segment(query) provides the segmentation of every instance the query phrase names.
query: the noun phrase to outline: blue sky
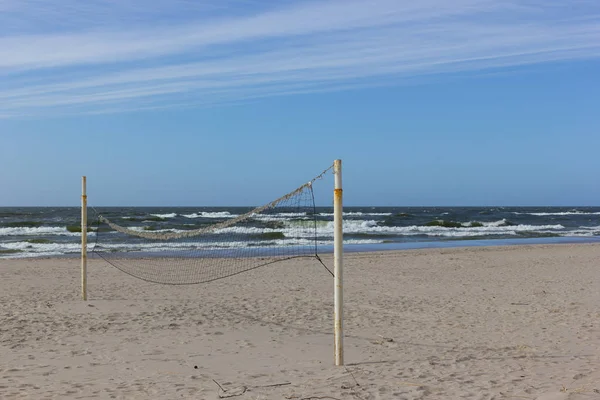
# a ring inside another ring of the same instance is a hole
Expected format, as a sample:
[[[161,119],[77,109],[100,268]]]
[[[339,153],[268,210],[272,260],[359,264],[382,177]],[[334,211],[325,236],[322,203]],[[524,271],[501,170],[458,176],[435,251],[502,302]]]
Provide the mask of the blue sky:
[[[311,179],[338,158],[344,159],[345,204],[354,205],[600,205],[600,59],[600,1],[483,0],[263,1],[107,0],[0,0],[0,206],[75,205],[79,203],[80,175],[87,175],[90,205],[249,205],[265,203]],[[330,178],[316,187],[319,204],[331,203]]]

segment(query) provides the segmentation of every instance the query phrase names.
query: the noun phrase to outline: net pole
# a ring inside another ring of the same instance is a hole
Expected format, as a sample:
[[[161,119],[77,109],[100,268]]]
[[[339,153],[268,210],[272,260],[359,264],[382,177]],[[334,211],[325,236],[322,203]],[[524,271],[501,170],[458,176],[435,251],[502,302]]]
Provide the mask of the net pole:
[[[82,244],[81,252],[81,290],[82,298],[85,302],[87,299],[87,206],[86,183],[86,176],[82,176],[82,185],[81,208],[81,246]]]
[[[343,206],[342,175],[342,160],[334,160],[334,167],[335,184],[334,189],[334,346],[335,366],[344,366],[343,353]]]

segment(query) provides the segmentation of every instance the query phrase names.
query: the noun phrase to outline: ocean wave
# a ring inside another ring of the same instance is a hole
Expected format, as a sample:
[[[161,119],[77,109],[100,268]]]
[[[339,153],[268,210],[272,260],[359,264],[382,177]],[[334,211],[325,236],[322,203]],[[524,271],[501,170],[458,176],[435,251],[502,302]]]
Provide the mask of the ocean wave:
[[[489,222],[472,221],[466,222],[458,222],[450,220],[437,219],[426,223],[425,226],[429,227],[434,226],[448,228],[469,228],[488,227],[509,226],[513,226],[517,224],[515,224],[505,219]]]
[[[501,220],[490,222],[483,222],[481,223],[485,226],[483,227],[491,227],[510,226],[515,226],[511,222],[506,219],[501,219]]]
[[[274,215],[256,215],[251,218],[259,222],[280,222],[286,224],[301,223],[299,224],[315,221],[308,216],[300,217],[300,216],[290,220],[290,218],[286,217],[282,217]]]
[[[192,219],[201,218],[233,218],[239,216],[226,211],[221,211],[219,212],[202,212],[190,214],[186,214],[182,215],[183,217]]]
[[[14,227],[12,228],[0,228],[0,236],[38,236],[42,235],[77,236],[81,236],[81,233],[77,232],[69,232],[66,227]],[[88,232],[89,236],[95,234],[94,232]]]
[[[256,217],[265,216],[281,217],[286,218],[291,218],[302,217],[307,215],[306,212],[293,212],[295,213],[289,212],[281,212],[283,213],[265,214],[255,214]]]
[[[174,228],[160,229],[147,229],[147,227],[131,226],[126,228],[130,230],[137,232],[150,232],[155,233],[176,232],[182,232],[185,230],[179,230]]]
[[[369,234],[407,236],[424,235],[434,237],[438,236],[447,237],[498,235],[513,235],[519,232],[532,231],[561,231],[566,228],[561,224],[547,225],[531,225],[525,224],[513,225],[504,219],[496,221],[480,223],[473,226],[469,223],[464,223],[463,226],[455,227],[414,225],[408,226],[381,226],[377,220],[349,220],[343,221],[343,229],[345,234]],[[211,233],[219,235],[233,234],[252,235],[272,234],[279,231],[284,234],[286,238],[309,238],[315,236],[314,221],[293,220],[284,222],[283,226],[269,227],[234,226],[217,230]],[[46,236],[50,235],[65,236],[82,236],[77,232],[70,232],[64,227],[39,227],[35,228],[22,227],[18,228],[0,228],[0,236]],[[333,237],[334,226],[332,221],[317,221],[316,235],[320,237]],[[165,228],[161,229],[153,229],[152,232],[173,232],[177,233],[186,232],[186,230],[174,228]],[[148,227],[140,226],[134,226],[128,228],[138,232],[148,231]],[[599,231],[600,227],[580,227],[579,230],[590,231]],[[91,236],[96,232],[89,232]],[[569,230],[563,233],[568,234]]]
[[[354,233],[371,233],[401,235],[420,235],[449,237],[497,235],[514,235],[518,232],[550,230],[561,230],[565,227],[559,224],[553,225],[514,225],[510,226],[492,225],[477,227],[461,227],[451,228],[436,226],[414,226],[398,227],[380,226],[370,223],[368,224],[344,224],[344,232],[349,234]]]
[[[0,255],[1,259],[10,258],[20,258],[43,257],[58,256],[62,255],[79,253],[81,250],[81,244],[76,242],[70,243],[34,243],[26,241],[21,241],[19,242],[0,243],[0,246],[5,249],[17,251],[13,253],[5,254]],[[88,244],[88,253],[93,249],[93,244]]]
[[[579,229],[572,230],[565,233],[565,236],[572,236],[589,237],[600,236],[600,226],[580,226]]]
[[[258,221],[265,222],[292,222],[295,220],[310,220],[305,211],[300,213],[285,213],[263,214],[254,214],[250,217]]]
[[[392,214],[391,212],[381,213],[370,213],[364,212],[366,213],[360,212],[343,212],[343,216],[391,216]],[[319,213],[318,216],[331,217],[335,215],[332,213]]]
[[[101,252],[105,250],[112,254],[118,254],[118,252],[163,252],[176,250],[183,251],[201,250],[240,249],[255,247],[278,247],[301,246],[311,247],[315,245],[315,241],[311,239],[301,238],[287,238],[283,239],[260,241],[231,241],[209,242],[179,242],[166,244],[148,243],[108,243],[98,246],[97,250]],[[78,253],[81,249],[80,243],[72,243],[32,244],[28,242],[3,243],[2,247],[11,250],[17,250],[18,252],[0,255],[1,259],[56,256]],[[383,240],[369,239],[346,239],[343,243],[347,245],[374,244],[383,243]],[[318,240],[316,244],[320,246],[333,246],[333,240]],[[88,252],[93,251],[93,246],[88,244]]]
[[[299,213],[284,213],[262,214],[254,214],[250,217],[258,220],[275,221],[285,220],[291,218],[307,217],[306,211]],[[181,216],[192,219],[199,218],[234,218],[240,216],[237,214],[232,214],[227,211],[218,211],[214,212],[202,212],[190,214],[185,214]]]
[[[66,253],[58,252],[18,252],[20,253],[15,253],[7,255],[0,255],[0,259],[15,259],[32,258],[60,256],[65,254]]]
[[[571,211],[561,212],[543,212],[529,213],[517,212],[513,212],[513,214],[521,215],[544,216],[558,216],[581,215],[600,215],[600,212],[586,212],[575,210]]]
[[[415,225],[402,227],[396,226],[382,226],[373,220],[353,221],[343,221],[343,230],[345,234],[366,234],[410,236],[420,235],[450,237],[465,237],[491,235],[516,235],[517,232],[551,230],[561,230],[565,229],[563,225],[512,225],[508,226],[500,225],[501,221],[492,222],[480,227],[463,227],[451,228],[439,226],[419,226]],[[312,237],[315,231],[309,224],[305,226],[278,228],[241,227],[237,226],[225,228],[217,231],[215,233],[258,234],[280,231],[288,237]],[[333,222],[328,221],[317,227],[317,236],[322,237],[333,236],[334,227]]]
[[[581,226],[578,228],[582,229],[593,230],[597,231],[600,230],[600,226]]]
[[[16,250],[36,252],[59,252],[63,253],[67,252],[71,252],[73,253],[81,251],[81,243],[73,242],[75,243],[33,243],[25,241],[16,242],[2,243],[1,246],[8,249],[12,250]],[[93,248],[93,244],[88,244],[88,251],[91,251]]]
[[[573,231],[568,231],[561,234],[561,236],[586,237],[591,237],[600,236],[600,230],[571,230]]]
[[[149,214],[155,217],[163,219],[174,218],[179,214],[176,213],[169,213],[165,214]]]

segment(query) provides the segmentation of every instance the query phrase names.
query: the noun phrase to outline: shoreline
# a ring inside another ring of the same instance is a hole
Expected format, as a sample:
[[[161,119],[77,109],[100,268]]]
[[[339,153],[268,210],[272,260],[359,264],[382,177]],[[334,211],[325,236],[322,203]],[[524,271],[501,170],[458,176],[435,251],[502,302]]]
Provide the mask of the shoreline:
[[[550,237],[528,238],[502,239],[475,239],[447,240],[416,242],[409,242],[387,243],[372,245],[365,244],[363,245],[345,245],[344,250],[350,252],[392,251],[396,250],[400,250],[444,248],[486,247],[524,246],[535,245],[558,244],[579,244],[600,243],[600,236],[592,237]],[[377,250],[377,249],[385,246],[385,249]],[[368,247],[368,251],[363,249]],[[357,249],[352,248],[356,246]]]
[[[594,237],[551,237],[500,239],[477,239],[422,241],[401,242],[370,244],[344,244],[344,253],[370,253],[424,249],[449,248],[495,247],[541,245],[570,244],[587,244],[600,243],[600,236]],[[72,259],[81,258],[80,252],[49,256],[0,256],[0,261],[5,260]],[[109,253],[111,258],[118,254],[122,258],[161,258],[165,256],[164,252],[123,252],[119,253]],[[236,255],[226,256],[236,250],[224,249],[222,250],[206,250],[211,255],[205,258],[232,258]],[[268,247],[263,248],[253,247],[253,256],[260,257],[271,257],[276,250]],[[333,254],[333,245],[319,245],[317,254]],[[193,251],[193,255],[185,256],[187,251],[183,250],[177,254],[177,258],[204,258],[197,256],[197,250]],[[89,244],[88,249],[88,258],[102,258],[92,251],[93,245]],[[314,246],[307,246],[308,250]]]

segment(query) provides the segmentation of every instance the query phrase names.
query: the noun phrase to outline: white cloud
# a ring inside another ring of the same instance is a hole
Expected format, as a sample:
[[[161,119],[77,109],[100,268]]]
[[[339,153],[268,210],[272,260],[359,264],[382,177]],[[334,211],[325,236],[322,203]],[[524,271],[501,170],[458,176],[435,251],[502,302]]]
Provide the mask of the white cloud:
[[[574,1],[563,7],[558,1],[442,0],[423,0],[416,2],[404,0],[281,2],[279,7],[265,9],[266,2],[175,2],[170,8],[168,2],[145,3],[134,1],[95,0],[88,3],[64,1],[64,15],[51,11],[47,0],[37,0],[18,3],[0,0],[0,10],[7,10],[0,22],[0,62],[0,114],[5,118],[18,114],[43,114],[51,112],[109,112],[126,109],[144,109],[214,103],[277,95],[335,90],[381,84],[382,78],[397,83],[415,76],[457,73],[548,62],[600,58],[600,6],[586,0]],[[40,14],[58,16],[53,23],[34,27],[27,22],[40,19]]]

